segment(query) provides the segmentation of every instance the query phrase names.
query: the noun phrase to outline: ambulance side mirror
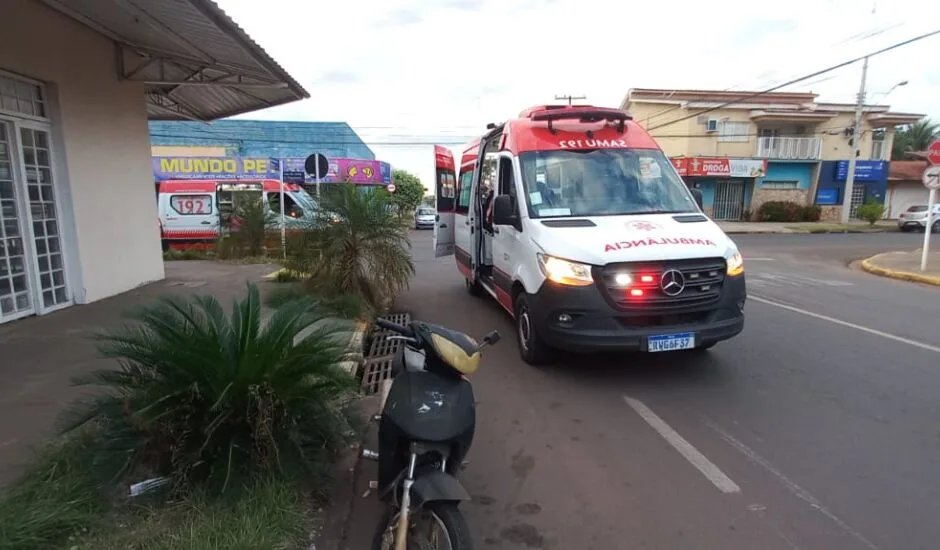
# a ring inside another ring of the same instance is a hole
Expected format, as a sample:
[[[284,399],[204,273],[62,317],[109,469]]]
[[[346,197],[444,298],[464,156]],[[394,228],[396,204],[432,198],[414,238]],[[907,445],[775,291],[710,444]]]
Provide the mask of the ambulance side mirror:
[[[699,208],[704,210],[703,203],[703,195],[701,190],[693,188],[694,189],[690,189],[692,195],[695,201]]]
[[[520,221],[515,209],[511,196],[507,194],[495,197],[493,208],[493,225],[510,225],[520,229]]]

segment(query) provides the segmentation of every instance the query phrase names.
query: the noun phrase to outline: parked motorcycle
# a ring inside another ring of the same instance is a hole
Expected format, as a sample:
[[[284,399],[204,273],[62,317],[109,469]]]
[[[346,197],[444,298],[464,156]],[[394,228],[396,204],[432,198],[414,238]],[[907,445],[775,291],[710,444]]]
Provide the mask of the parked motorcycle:
[[[459,502],[471,499],[456,477],[472,443],[475,426],[475,405],[472,387],[467,377],[479,369],[482,349],[499,341],[500,336],[496,330],[487,335],[480,344],[467,335],[433,324],[416,321],[404,326],[378,318],[377,326],[396,333],[386,338],[402,340],[404,345],[393,361],[391,386],[384,403],[379,421],[378,453],[363,449],[363,456],[378,461],[378,495],[389,508],[378,526],[372,544],[372,550],[405,550],[426,549],[471,550],[472,542],[467,523],[458,507]]]

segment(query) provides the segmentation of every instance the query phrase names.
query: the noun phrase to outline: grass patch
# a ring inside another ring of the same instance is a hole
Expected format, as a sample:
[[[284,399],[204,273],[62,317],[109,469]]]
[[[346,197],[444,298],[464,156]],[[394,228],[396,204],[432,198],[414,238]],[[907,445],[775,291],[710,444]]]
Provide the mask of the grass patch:
[[[87,431],[60,440],[44,449],[38,454],[22,477],[0,494],[0,549],[25,550],[53,548],[66,543],[73,535],[98,527],[107,508],[107,499],[99,492],[90,468],[94,439]]]
[[[157,493],[130,499],[121,494],[104,495],[93,472],[93,449],[101,441],[89,430],[56,440],[41,451],[20,479],[0,493],[0,550],[46,550],[54,548],[73,550],[204,550],[216,549],[273,550],[303,550],[309,545],[308,534],[311,527],[312,494],[325,498],[326,475],[315,476],[316,487],[279,477],[258,478],[226,496],[214,497],[206,492],[197,491],[171,502],[163,503]]]
[[[200,260],[206,260],[215,259],[214,251],[194,248],[190,249],[172,249],[172,248],[163,252],[163,257],[164,261],[177,261]]]
[[[815,223],[797,224],[784,226],[789,230],[810,233],[856,233],[889,232],[897,232],[898,230],[895,224],[875,224],[874,228],[866,224]]]
[[[218,499],[199,493],[190,495],[187,499],[160,506],[126,506],[112,515],[106,527],[95,530],[73,541],[71,548],[78,550],[199,550],[205,549],[288,550],[306,548],[310,521],[308,515],[310,508],[303,492],[296,484],[283,479],[269,478],[255,481],[236,496]]]

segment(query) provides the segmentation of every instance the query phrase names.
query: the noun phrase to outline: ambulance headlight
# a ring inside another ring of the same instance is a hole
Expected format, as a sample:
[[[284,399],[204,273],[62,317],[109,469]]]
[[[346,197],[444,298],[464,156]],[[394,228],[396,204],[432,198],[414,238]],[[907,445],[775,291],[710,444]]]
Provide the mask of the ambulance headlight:
[[[559,284],[570,286],[587,286],[593,284],[593,278],[591,274],[591,266],[562,259],[539,253],[537,254],[539,266],[544,276],[548,279]]]
[[[744,268],[743,257],[735,245],[730,245],[726,251],[724,257],[726,261],[726,272],[728,276],[737,276],[744,273]]]

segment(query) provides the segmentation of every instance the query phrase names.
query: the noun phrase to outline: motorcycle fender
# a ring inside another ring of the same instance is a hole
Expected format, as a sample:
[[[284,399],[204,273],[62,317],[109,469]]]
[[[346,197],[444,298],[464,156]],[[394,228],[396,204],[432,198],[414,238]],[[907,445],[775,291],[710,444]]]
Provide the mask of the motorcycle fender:
[[[440,471],[430,471],[416,479],[411,489],[412,501],[417,508],[431,502],[447,501],[452,502],[471,500],[469,494],[454,476]]]

